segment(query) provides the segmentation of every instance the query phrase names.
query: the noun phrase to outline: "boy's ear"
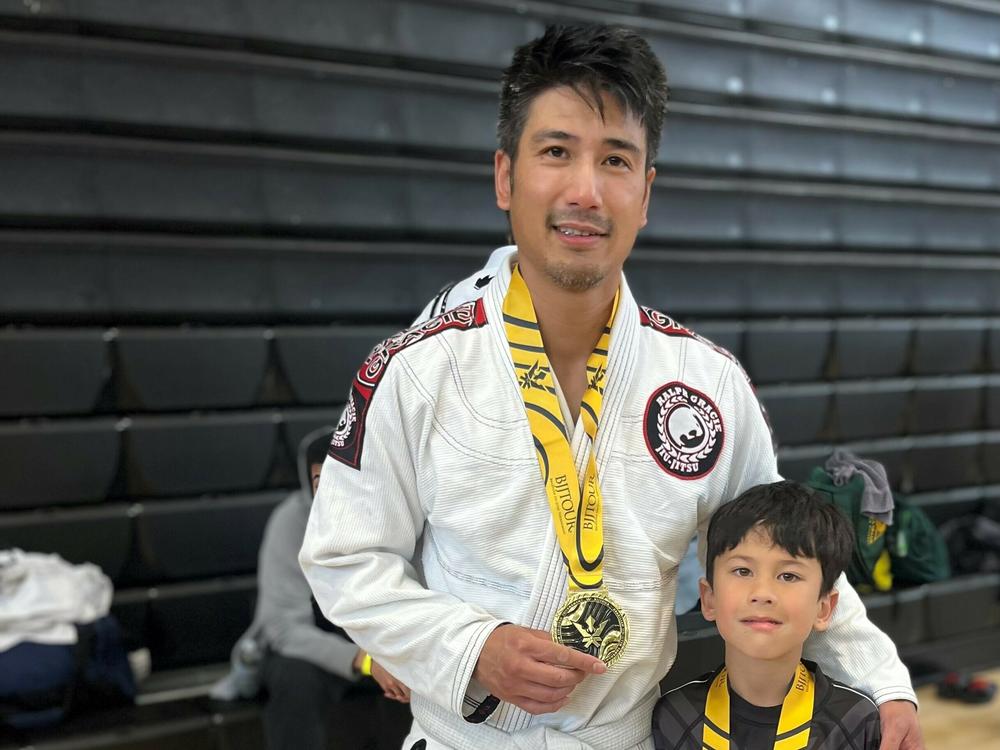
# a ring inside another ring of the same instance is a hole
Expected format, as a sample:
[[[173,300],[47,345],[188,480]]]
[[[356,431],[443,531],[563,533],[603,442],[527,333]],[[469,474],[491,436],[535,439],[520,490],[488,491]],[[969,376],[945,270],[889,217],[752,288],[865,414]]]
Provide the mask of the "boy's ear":
[[[820,597],[818,613],[813,626],[814,631],[824,631],[828,629],[835,609],[839,599],[839,593],[835,588],[832,591]]]
[[[716,618],[714,598],[714,591],[705,577],[699,578],[699,590],[702,616],[708,621],[714,621]]]

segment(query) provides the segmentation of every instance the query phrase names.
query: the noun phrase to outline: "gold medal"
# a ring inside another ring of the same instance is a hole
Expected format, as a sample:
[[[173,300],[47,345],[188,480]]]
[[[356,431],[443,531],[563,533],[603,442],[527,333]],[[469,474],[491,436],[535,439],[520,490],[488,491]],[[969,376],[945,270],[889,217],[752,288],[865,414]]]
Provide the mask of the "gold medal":
[[[610,596],[605,588],[593,591],[579,591],[571,593],[555,615],[551,631],[552,638],[555,642],[599,658],[610,668],[617,662],[627,646],[629,637],[629,625],[627,615]]]

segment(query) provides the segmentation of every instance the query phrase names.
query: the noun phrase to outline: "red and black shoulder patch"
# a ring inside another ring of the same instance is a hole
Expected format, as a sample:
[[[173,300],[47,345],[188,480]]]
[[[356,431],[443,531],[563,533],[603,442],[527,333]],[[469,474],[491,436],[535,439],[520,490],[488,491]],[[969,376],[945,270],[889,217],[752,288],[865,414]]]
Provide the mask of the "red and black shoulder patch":
[[[727,350],[695,332],[683,326],[670,317],[663,313],[641,305],[639,309],[640,319],[640,324],[651,328],[667,335],[691,338],[704,344],[739,365],[737,358]]]
[[[396,334],[376,345],[360,368],[352,384],[350,396],[340,421],[332,437],[327,455],[354,469],[360,470],[365,432],[366,417],[376,390],[393,356],[404,349],[430,337],[448,330],[479,328],[488,324],[482,298],[460,305],[438,316]]]
[[[640,324],[648,327],[670,336],[678,336],[691,338],[695,338],[694,333],[678,323],[674,319],[659,311],[640,305],[639,308],[639,314]]]

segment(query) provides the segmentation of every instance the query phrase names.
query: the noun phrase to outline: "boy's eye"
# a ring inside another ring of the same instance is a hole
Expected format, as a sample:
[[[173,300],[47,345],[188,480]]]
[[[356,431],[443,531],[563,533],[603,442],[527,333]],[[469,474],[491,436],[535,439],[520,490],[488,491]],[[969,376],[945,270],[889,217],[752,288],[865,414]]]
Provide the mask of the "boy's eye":
[[[785,582],[793,582],[801,579],[796,573],[786,572],[779,575],[779,579]]]

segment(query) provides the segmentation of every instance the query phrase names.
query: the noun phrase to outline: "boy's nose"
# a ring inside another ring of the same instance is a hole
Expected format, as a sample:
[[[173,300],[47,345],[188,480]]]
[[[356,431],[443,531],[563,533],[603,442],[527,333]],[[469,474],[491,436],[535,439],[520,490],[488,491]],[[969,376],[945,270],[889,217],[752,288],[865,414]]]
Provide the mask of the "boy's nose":
[[[770,604],[774,603],[774,597],[769,588],[761,587],[757,587],[750,593],[750,602],[756,604]]]

